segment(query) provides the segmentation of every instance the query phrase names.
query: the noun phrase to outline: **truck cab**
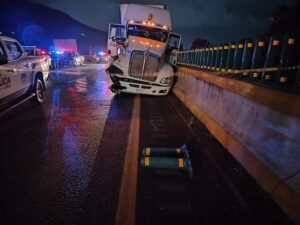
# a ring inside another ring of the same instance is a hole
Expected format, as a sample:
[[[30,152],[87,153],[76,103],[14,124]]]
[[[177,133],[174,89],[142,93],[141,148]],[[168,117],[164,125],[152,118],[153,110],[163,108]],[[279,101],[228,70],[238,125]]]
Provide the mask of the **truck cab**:
[[[176,65],[177,59],[176,53],[180,45],[181,38],[180,35],[171,33],[171,19],[169,11],[160,6],[150,6],[131,4],[121,4],[121,24],[110,24],[109,28],[108,43],[108,50],[113,61],[107,71],[113,82],[111,89],[114,92],[120,92],[154,95],[167,95],[172,87],[174,74],[173,66]]]

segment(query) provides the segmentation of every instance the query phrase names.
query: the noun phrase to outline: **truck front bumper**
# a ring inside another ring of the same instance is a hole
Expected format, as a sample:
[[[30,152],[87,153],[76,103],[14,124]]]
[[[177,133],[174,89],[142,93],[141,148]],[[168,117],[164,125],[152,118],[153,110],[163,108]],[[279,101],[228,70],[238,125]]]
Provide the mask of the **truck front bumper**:
[[[162,85],[155,83],[144,81],[127,76],[123,76],[123,75],[119,76],[115,74],[109,74],[111,79],[113,83],[110,89],[114,92],[129,93],[138,94],[142,94],[160,96],[167,95],[169,92],[173,84],[169,85]]]

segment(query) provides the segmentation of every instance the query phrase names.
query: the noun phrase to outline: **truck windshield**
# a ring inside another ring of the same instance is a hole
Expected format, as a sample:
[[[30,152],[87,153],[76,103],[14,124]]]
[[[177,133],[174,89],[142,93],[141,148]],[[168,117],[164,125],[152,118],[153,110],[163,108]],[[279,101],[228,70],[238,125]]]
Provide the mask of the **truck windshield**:
[[[132,24],[128,25],[128,35],[136,36],[151,39],[162,42],[166,42],[167,41],[168,33],[167,31],[162,29],[150,27],[139,25],[135,25]]]

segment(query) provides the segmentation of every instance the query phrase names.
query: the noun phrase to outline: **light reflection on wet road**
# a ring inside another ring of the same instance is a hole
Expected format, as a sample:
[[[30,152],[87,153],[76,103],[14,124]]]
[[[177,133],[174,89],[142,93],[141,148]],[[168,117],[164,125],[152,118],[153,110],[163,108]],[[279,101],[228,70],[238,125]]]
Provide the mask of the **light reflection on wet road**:
[[[113,96],[108,88],[109,80],[105,72],[105,65],[88,65],[78,68],[63,69],[68,73],[51,72],[45,99],[43,106],[37,106],[30,102],[25,103],[1,119],[0,135],[1,163],[1,187],[1,216],[3,224],[54,224],[64,224],[75,223],[77,215],[84,211],[80,205],[88,193],[88,187],[93,171],[96,156],[98,152],[105,123]]]

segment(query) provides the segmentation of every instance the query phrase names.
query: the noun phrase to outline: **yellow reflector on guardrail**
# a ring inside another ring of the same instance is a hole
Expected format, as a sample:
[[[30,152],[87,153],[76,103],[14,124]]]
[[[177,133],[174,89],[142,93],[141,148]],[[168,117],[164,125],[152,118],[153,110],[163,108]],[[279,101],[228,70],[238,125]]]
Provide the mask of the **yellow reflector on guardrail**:
[[[282,77],[280,77],[280,82],[282,83],[286,83],[288,80],[288,78],[284,76]]]
[[[271,75],[265,75],[265,80],[270,80],[271,79]]]
[[[288,44],[291,45],[295,44],[295,39],[288,39]]]
[[[272,45],[274,46],[278,46],[279,44],[279,40],[273,40]]]
[[[149,166],[150,164],[150,158],[149,157],[145,157],[145,161],[143,162],[145,162],[145,166]]]
[[[178,164],[179,168],[183,168],[184,166],[184,159],[183,158],[179,158],[178,160]]]

